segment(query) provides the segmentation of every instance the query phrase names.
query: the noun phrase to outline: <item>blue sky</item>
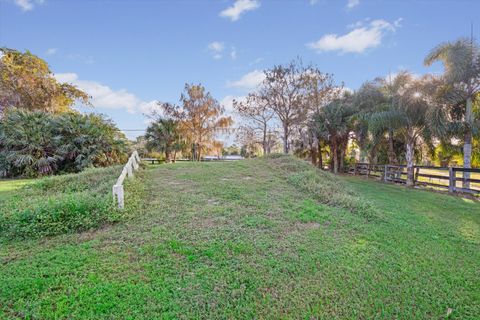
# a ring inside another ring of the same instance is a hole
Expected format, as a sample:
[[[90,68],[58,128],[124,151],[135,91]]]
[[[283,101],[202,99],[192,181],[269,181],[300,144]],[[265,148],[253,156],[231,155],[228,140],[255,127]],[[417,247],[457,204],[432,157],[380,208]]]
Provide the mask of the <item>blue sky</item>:
[[[407,69],[415,73],[440,72],[443,68],[438,64],[426,69],[421,62],[430,49],[441,42],[469,35],[471,21],[476,35],[480,34],[480,1],[463,1],[297,0],[98,0],[0,0],[0,45],[21,50],[27,49],[45,59],[60,80],[73,83],[93,95],[94,111],[109,115],[121,129],[143,129],[147,125],[143,113],[150,111],[155,101],[177,102],[185,83],[201,83],[229,109],[233,98],[244,96],[261,78],[261,70],[300,56],[307,63],[316,63],[323,72],[333,73],[338,82],[343,81],[348,88],[356,89],[366,80]],[[143,132],[127,132],[130,139]]]

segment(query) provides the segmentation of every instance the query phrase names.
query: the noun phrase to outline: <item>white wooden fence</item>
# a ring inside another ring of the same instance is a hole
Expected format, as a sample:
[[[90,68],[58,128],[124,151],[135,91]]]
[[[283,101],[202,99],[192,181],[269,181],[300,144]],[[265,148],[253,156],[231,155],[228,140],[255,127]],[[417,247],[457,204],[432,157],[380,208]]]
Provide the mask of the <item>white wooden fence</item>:
[[[134,151],[128,160],[115,184],[112,189],[113,197],[114,200],[117,199],[119,209],[124,209],[124,189],[123,184],[124,180],[128,175],[129,179],[134,177],[134,171],[138,169],[141,160],[139,156],[137,151]]]

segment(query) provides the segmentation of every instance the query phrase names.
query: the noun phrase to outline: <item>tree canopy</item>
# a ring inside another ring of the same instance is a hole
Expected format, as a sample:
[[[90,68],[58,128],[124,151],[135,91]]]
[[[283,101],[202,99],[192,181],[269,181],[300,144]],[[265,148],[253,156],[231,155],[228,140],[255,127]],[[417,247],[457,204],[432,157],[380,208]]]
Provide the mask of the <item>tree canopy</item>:
[[[70,111],[73,104],[77,101],[88,104],[89,98],[87,94],[71,84],[60,83],[56,80],[47,63],[40,58],[27,51],[23,53],[14,49],[2,48],[0,51],[0,116],[8,110],[14,108],[19,108],[34,111],[41,111],[54,113]]]
[[[201,84],[186,84],[184,90],[180,98],[180,105],[165,103],[159,104],[166,116],[178,121],[181,131],[185,138],[192,146],[193,159],[200,160],[202,155],[202,151],[206,150],[215,140],[215,135],[222,131],[226,131],[233,123],[232,117],[224,116],[225,109],[211,95]]]

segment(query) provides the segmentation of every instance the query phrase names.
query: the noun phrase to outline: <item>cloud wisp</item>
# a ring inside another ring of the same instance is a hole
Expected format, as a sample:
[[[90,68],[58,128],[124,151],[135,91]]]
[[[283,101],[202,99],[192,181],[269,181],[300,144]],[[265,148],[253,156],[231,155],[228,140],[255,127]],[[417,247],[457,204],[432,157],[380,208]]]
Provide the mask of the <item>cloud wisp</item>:
[[[214,59],[218,60],[222,58],[225,49],[225,45],[223,43],[216,41],[212,41],[214,42],[209,43],[207,47],[208,50]]]
[[[14,0],[14,4],[19,7],[22,11],[27,12],[25,11],[30,11],[34,9],[36,5],[40,5],[44,3],[46,1],[42,0]]]
[[[233,22],[239,20],[242,15],[246,12],[255,10],[259,8],[261,3],[257,0],[236,0],[234,4],[221,12],[220,11],[220,16],[226,18],[230,19]]]
[[[360,4],[360,0],[348,0],[347,3],[346,8],[347,6],[347,10],[351,10],[352,9]]]
[[[265,73],[259,70],[255,70],[253,71],[248,73],[244,75],[238,80],[231,82],[227,82],[227,86],[230,87],[246,90],[251,90],[257,88],[265,78]]]
[[[58,49],[56,48],[50,48],[45,52],[47,56],[48,55],[55,55],[57,53]]]
[[[363,21],[355,24],[356,28],[349,32],[343,35],[331,34],[327,34],[321,37],[318,41],[312,42],[307,44],[307,47],[317,51],[318,53],[333,51],[337,51],[343,54],[346,53],[362,53],[371,48],[375,48],[381,45],[383,38],[389,33],[395,32],[400,26],[401,18],[392,23],[381,19],[371,21],[366,26]]]

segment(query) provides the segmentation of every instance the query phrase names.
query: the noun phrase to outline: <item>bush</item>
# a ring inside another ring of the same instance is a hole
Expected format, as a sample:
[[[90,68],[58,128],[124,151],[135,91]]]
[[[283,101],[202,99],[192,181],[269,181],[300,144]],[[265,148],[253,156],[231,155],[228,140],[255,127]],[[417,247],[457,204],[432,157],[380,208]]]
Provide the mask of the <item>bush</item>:
[[[316,168],[304,161],[288,155],[275,155],[269,158],[272,163],[284,171],[288,182],[301,190],[311,194],[320,202],[332,206],[340,207],[369,219],[380,216],[377,210],[369,201],[363,199],[337,177],[331,173],[320,170]]]
[[[142,183],[141,177],[131,180],[126,180],[126,194],[127,198],[125,210],[118,210],[112,196],[111,189],[121,171],[122,167],[117,166],[109,168],[93,169],[88,169],[81,173],[39,179],[32,184],[16,191],[15,195],[0,202],[0,233],[1,237],[10,239],[15,238],[31,238],[83,231],[98,227],[104,224],[116,222],[129,216],[141,205]]]
[[[37,176],[53,174],[61,172],[78,172],[88,167],[102,167],[125,162],[127,158],[127,144],[124,136],[111,121],[100,115],[92,114],[86,115],[74,112],[58,114],[20,110],[10,110],[0,122],[0,171],[5,171],[11,176]]]

